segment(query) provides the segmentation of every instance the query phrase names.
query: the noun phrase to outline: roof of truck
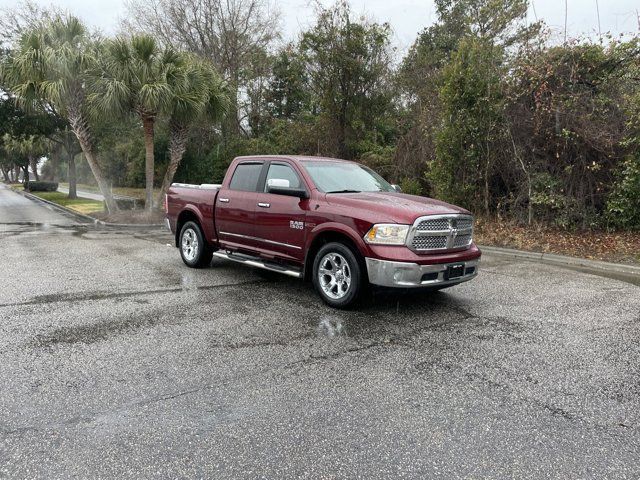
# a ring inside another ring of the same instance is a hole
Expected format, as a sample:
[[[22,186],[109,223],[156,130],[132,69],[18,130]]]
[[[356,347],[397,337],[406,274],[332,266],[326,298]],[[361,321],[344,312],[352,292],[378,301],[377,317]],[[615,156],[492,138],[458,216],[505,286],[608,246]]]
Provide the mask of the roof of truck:
[[[235,159],[286,159],[296,161],[325,161],[352,162],[349,160],[342,159],[336,158],[327,157],[304,155],[248,155],[246,156],[240,156]]]

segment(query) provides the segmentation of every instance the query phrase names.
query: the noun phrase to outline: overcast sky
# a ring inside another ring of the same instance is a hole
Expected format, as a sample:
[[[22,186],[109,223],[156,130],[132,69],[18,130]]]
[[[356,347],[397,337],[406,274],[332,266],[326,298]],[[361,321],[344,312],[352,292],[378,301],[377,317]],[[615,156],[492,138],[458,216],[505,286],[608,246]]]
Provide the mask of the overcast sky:
[[[435,21],[433,1],[429,0],[351,0],[353,11],[358,14],[364,14],[380,22],[389,22],[394,31],[395,45],[401,50],[408,48],[414,41],[418,32]],[[54,4],[64,8],[84,19],[87,23],[99,28],[106,33],[112,33],[117,29],[118,21],[125,15],[124,0],[105,0],[101,1],[81,0],[58,0],[54,2],[37,0],[42,5]],[[636,0],[599,0],[600,12],[600,23],[602,32],[634,34],[638,35],[638,15],[640,11],[640,2]],[[598,29],[597,0],[568,0],[568,33],[570,37],[585,35],[597,35]],[[274,4],[281,10],[283,23],[283,38],[288,39],[296,38],[298,32],[310,23],[313,11],[307,0],[274,0]],[[536,17],[545,20],[559,38],[564,28],[564,18],[565,2],[561,0],[533,0],[528,13],[529,18],[532,22]],[[14,0],[0,0],[0,8],[14,7],[18,2]],[[329,0],[324,0],[325,5],[333,2]]]

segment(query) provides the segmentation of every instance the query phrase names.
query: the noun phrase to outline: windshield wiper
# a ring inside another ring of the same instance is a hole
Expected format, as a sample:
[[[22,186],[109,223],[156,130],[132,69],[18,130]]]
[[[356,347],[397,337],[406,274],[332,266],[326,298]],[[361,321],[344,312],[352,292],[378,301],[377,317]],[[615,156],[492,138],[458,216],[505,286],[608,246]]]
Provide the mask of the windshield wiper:
[[[326,192],[327,194],[340,193],[361,193],[361,191],[357,190],[347,189],[343,189],[345,190],[339,190]]]

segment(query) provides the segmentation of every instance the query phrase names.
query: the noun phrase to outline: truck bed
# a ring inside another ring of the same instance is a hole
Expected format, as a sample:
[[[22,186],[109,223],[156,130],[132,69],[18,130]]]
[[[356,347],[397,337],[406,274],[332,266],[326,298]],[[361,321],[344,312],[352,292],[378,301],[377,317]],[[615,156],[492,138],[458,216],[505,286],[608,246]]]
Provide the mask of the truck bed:
[[[173,183],[167,192],[166,205],[166,211],[172,233],[175,232],[177,237],[180,232],[176,232],[176,223],[180,214],[193,214],[198,220],[203,228],[205,236],[209,241],[213,241],[217,240],[217,236],[215,227],[214,208],[216,198],[220,189],[221,185],[217,184],[193,184]]]

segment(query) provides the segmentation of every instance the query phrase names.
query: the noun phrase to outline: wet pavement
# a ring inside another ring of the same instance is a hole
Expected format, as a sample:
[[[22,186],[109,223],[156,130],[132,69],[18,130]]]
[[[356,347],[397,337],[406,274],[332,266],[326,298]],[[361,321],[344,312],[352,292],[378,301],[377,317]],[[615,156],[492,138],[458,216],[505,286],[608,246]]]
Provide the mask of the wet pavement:
[[[308,284],[215,259],[208,270],[186,269],[167,234],[157,231],[138,233],[93,230],[27,206],[17,215],[13,193],[0,190],[0,244],[3,253],[0,288],[0,478],[456,478],[638,478],[640,474],[640,287],[625,282],[545,265],[485,256],[477,280],[434,294],[377,294],[360,310],[345,312],[326,308]]]

